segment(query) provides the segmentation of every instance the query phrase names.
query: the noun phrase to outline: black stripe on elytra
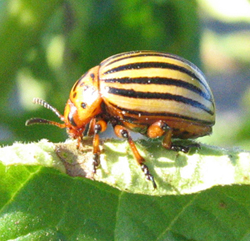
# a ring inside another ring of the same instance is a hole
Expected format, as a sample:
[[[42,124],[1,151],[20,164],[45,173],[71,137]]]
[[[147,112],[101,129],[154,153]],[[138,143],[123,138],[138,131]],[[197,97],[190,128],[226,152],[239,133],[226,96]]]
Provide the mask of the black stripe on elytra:
[[[193,67],[194,65],[189,61],[183,58],[176,55],[166,53],[149,51],[133,51],[131,52],[127,52],[115,55],[105,60],[101,63],[102,67],[105,63],[106,65],[107,66],[108,66],[121,60],[138,57],[163,57],[171,59],[175,59],[185,63],[192,66]],[[109,60],[110,62],[107,64],[106,64]],[[124,57],[121,57],[122,56]],[[122,58],[119,58],[120,57]]]
[[[106,75],[111,73],[115,73],[120,71],[129,70],[134,70],[148,68],[158,68],[175,70],[186,74],[195,79],[205,87],[208,93],[209,91],[209,90],[202,80],[200,80],[198,76],[193,72],[189,70],[184,67],[174,64],[172,64],[164,62],[139,62],[135,63],[125,64],[111,69],[101,74]],[[200,70],[199,72],[197,67],[194,68],[201,74],[201,72]]]
[[[131,51],[133,52],[128,52],[122,53],[112,56],[111,57],[107,59],[102,62],[101,63],[102,67],[103,65],[108,66],[121,60],[128,59],[136,57],[142,57],[155,56],[164,57],[168,57],[168,54],[154,53],[150,53],[147,51]],[[109,63],[107,64],[106,64],[107,62]],[[109,62],[107,61],[111,61]]]
[[[130,70],[148,68],[158,68],[176,70],[189,75],[189,76],[198,80],[200,79],[194,73],[187,69],[183,67],[173,64],[162,62],[137,62],[139,63],[134,63],[122,65],[111,69],[103,73],[103,75],[126,70]]]
[[[135,91],[131,89],[127,90],[128,89],[121,89],[110,87],[108,89],[108,93],[120,96],[130,97],[132,98],[151,99],[158,99],[169,100],[183,103],[189,105],[193,107],[198,108],[210,114],[211,115],[213,115],[213,112],[208,108],[204,105],[197,101],[193,100],[189,98],[184,97],[180,95],[174,95],[167,93],[146,92]]]
[[[126,77],[122,78],[104,79],[100,79],[106,83],[111,83],[130,84],[143,84],[148,85],[152,84],[161,85],[168,85],[180,87],[184,88],[196,93],[207,100],[211,102],[212,100],[211,96],[209,93],[211,92],[204,92],[196,86],[192,84],[179,79],[168,78],[156,77],[145,77],[131,78]]]
[[[163,112],[145,112],[133,110],[131,110],[124,108],[118,107],[118,106],[111,103],[107,104],[110,105],[114,108],[119,109],[120,112],[123,113],[123,119],[128,121],[129,122],[135,122],[142,118],[141,117],[142,117],[149,118],[152,116],[156,117],[160,117],[159,118],[160,121],[161,117],[173,117],[186,120],[195,122],[196,123],[204,124],[205,125],[209,125],[209,126],[214,124],[214,122],[206,121],[192,117],[190,117],[183,115],[173,113]],[[140,121],[141,124],[145,124],[145,125],[149,123],[145,122],[146,123],[141,123],[141,120]],[[134,116],[141,116],[140,117],[140,118],[137,118]],[[130,115],[135,115],[133,116]]]

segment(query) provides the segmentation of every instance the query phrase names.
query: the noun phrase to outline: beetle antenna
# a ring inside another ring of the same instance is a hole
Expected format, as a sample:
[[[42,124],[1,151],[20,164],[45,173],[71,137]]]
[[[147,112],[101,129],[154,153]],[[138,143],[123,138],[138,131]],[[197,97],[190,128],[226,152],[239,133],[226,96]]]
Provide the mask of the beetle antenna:
[[[52,106],[44,100],[39,98],[34,98],[33,101],[34,104],[38,104],[52,111],[53,112],[63,121],[64,118],[57,109]]]
[[[40,118],[32,118],[28,120],[25,123],[26,127],[27,126],[35,124],[47,124],[56,126],[60,128],[64,128],[67,126],[63,123],[64,124],[56,122]]]
[[[25,124],[26,126],[36,124],[47,124],[56,126],[60,128],[64,128],[66,127],[65,123],[60,123],[44,119],[40,118],[32,118],[28,120],[27,120]],[[63,122],[64,120],[64,118],[57,109],[52,106],[42,99],[38,98],[34,98],[33,101],[34,104],[38,104],[50,110],[56,114]]]

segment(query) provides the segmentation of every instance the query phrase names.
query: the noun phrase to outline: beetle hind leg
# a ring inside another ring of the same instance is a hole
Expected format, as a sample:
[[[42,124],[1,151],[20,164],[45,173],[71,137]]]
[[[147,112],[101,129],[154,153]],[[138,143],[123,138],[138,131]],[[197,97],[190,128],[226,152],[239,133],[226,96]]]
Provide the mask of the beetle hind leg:
[[[196,148],[200,148],[200,145],[197,143],[191,143],[191,144],[184,146],[185,145],[176,144],[172,144],[170,149],[176,151],[180,151],[186,153],[188,153],[190,149],[190,148],[194,147]]]
[[[200,145],[197,143],[193,143],[186,145],[177,144],[173,144],[171,140],[172,136],[172,129],[168,129],[164,136],[162,144],[166,149],[169,149],[177,152],[180,151],[184,153],[188,153],[190,149],[191,148],[193,147],[200,148]]]
[[[115,127],[114,125],[114,130],[117,136],[121,138],[127,139],[128,142],[135,158],[137,162],[141,167],[141,169],[145,175],[147,179],[148,180],[152,182],[154,189],[158,187],[157,186],[154,180],[154,178],[150,173],[148,168],[147,165],[143,164],[145,163],[145,159],[141,156],[136,147],[134,142],[131,137],[128,130],[124,127],[120,125],[116,125]]]
[[[185,153],[188,153],[190,149],[190,148],[195,147],[199,148],[201,146],[197,143],[193,143],[185,146],[183,145],[177,144],[173,144],[171,140],[172,138],[173,133],[173,129],[172,128],[168,126],[166,122],[160,120],[154,123],[150,126],[149,127],[147,131],[147,136],[151,138],[156,138],[161,136],[165,136],[163,138],[162,144],[164,148],[171,150],[177,151],[181,151]]]

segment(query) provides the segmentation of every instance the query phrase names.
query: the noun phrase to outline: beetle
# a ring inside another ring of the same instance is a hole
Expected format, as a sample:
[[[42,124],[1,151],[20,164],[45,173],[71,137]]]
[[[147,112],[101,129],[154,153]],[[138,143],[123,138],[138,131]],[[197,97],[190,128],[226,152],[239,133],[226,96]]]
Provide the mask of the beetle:
[[[39,118],[32,118],[27,121],[25,125],[38,124],[48,124],[67,129],[68,136],[78,140],[78,149],[83,136],[93,136],[93,172],[95,172],[100,163],[99,133],[105,132],[108,122],[112,124],[115,133],[118,137],[127,139],[134,156],[148,180],[152,181],[154,188],[156,188],[156,183],[148,168],[145,164],[145,160],[140,154],[131,136],[129,131],[138,132],[150,138],[157,138],[163,136],[162,146],[169,150],[188,152],[190,146],[180,146],[172,143],[172,138],[178,138],[182,139],[195,138],[210,134],[215,123],[215,104],[212,92],[201,70],[189,61],[175,55],[152,51],[134,51],[117,54],[106,59],[98,65],[92,68],[77,80],[71,90],[70,95],[65,107],[64,115],[60,115],[59,111],[43,100],[35,98],[34,103],[39,104],[53,111],[63,123],[56,122]]]

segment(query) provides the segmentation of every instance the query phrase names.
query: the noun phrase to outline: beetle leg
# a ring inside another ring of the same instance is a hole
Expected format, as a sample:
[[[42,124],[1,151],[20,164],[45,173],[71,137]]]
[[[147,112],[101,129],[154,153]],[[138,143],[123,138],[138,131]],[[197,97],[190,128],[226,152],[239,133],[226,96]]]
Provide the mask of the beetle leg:
[[[90,128],[93,128],[94,135],[93,140],[93,173],[97,173],[96,172],[97,167],[100,165],[100,146],[99,148],[100,142],[99,133],[100,133],[106,130],[107,126],[107,124],[104,120],[100,120],[96,121],[96,119],[93,123],[93,126]]]
[[[147,179],[151,181],[153,184],[154,189],[158,187],[157,186],[154,180],[154,178],[150,173],[148,167],[143,163],[145,163],[145,159],[141,156],[136,147],[134,142],[131,137],[128,130],[124,127],[120,125],[116,125],[115,127],[114,125],[114,131],[117,136],[121,138],[127,139],[128,142],[135,158],[137,162],[141,167],[141,168]]]
[[[200,147],[198,143],[195,143],[185,146],[178,144],[173,144],[171,140],[173,132],[173,129],[168,126],[166,122],[160,120],[154,123],[150,126],[149,127],[147,131],[147,136],[151,138],[156,138],[164,135],[164,137],[162,143],[162,144],[164,148],[176,151],[181,151],[185,153],[187,153],[191,147]]]
[[[150,138],[156,138],[160,137],[164,135],[164,140],[163,138],[162,145],[167,149],[171,149],[172,144],[171,142],[172,134],[172,130],[165,122],[160,120],[161,121],[158,121],[149,126],[147,132],[147,136]]]

